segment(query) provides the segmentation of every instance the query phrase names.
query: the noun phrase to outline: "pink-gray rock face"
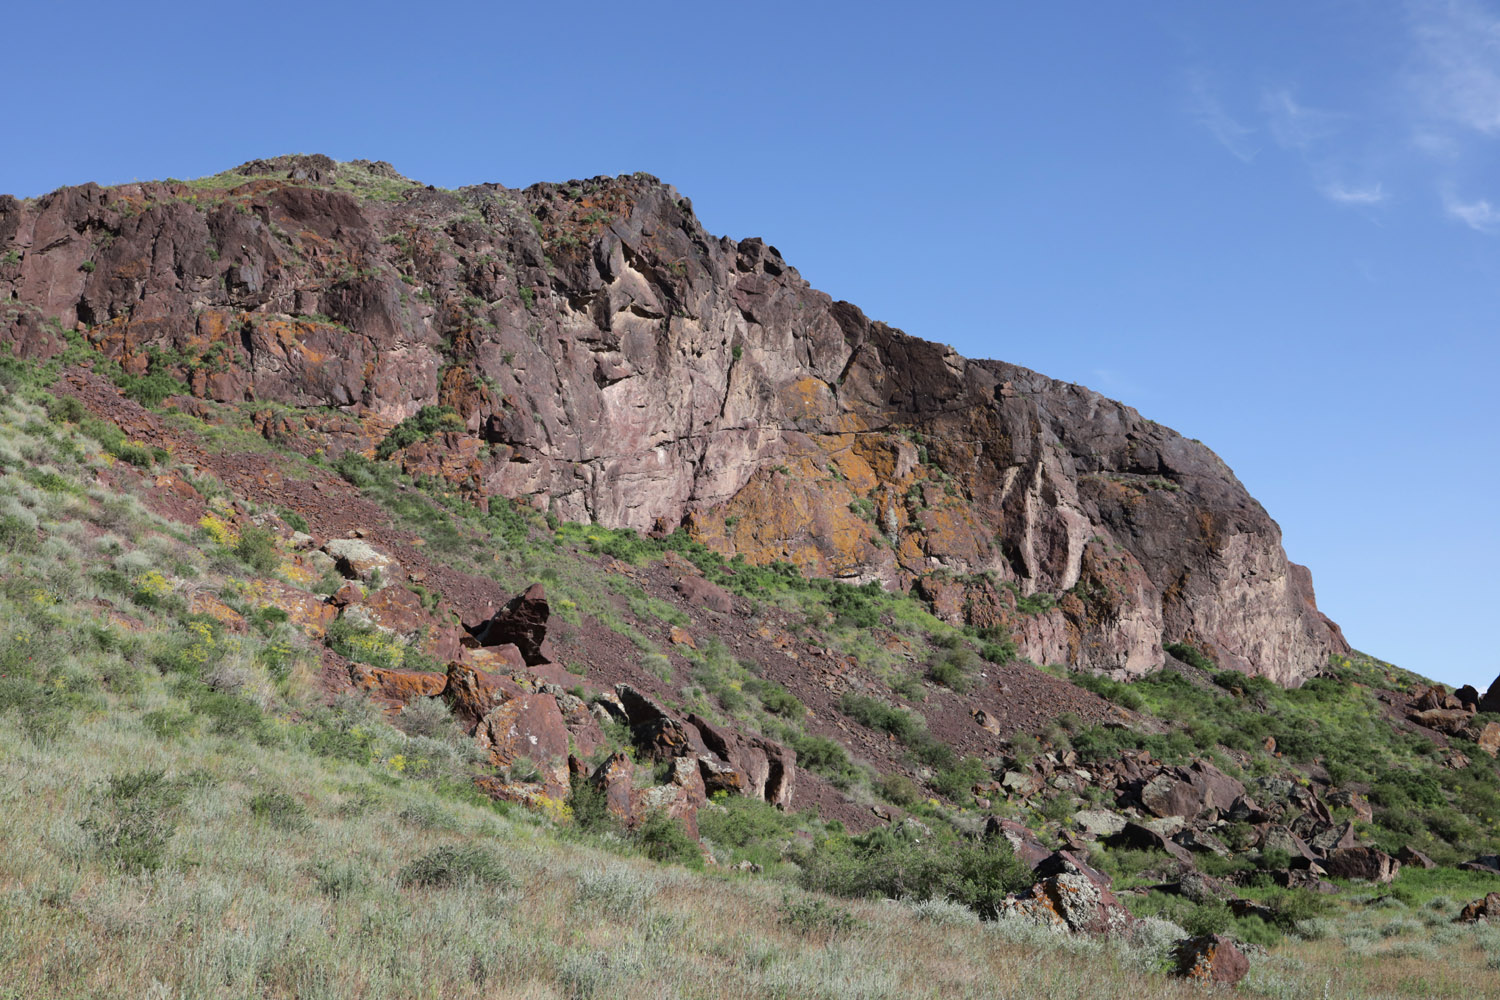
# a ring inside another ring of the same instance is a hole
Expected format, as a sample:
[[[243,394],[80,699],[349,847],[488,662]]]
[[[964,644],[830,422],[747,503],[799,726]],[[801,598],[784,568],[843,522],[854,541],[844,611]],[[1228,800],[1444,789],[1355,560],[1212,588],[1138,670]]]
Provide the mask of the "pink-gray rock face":
[[[1163,641],[1189,641],[1234,668],[1295,685],[1348,646],[1315,606],[1309,573],[1287,561],[1276,525],[1211,451],[1089,390],[1001,362],[973,361],[884,325],[810,287],[771,245],[709,236],[676,191],[642,174],[512,190],[488,184],[445,193],[402,180],[386,164],[336,164],[324,157],[288,157],[241,166],[242,186],[208,190],[175,183],[66,188],[30,202],[0,196],[0,294],[15,310],[0,322],[0,340],[35,358],[57,354],[71,330],[131,371],[170,370],[206,399],[270,401],[308,410],[301,423],[273,413],[262,425],[283,440],[317,440],[329,455],[375,444],[394,423],[433,403],[453,406],[466,429],[420,443],[398,459],[477,493],[520,498],[567,519],[652,531],[686,525],[706,544],[757,563],[783,558],[812,573],[905,587],[937,569],[1065,596],[1045,614],[1006,620],[1025,656],[1129,676],[1159,668]],[[353,425],[309,408],[340,407]]]

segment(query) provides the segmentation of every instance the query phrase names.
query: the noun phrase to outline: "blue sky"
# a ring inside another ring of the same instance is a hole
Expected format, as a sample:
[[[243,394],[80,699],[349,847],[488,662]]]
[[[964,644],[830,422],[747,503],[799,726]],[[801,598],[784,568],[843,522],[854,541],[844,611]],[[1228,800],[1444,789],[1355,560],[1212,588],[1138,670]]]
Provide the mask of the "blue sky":
[[[1215,447],[1282,526],[1290,557],[1312,566],[1321,604],[1357,647],[1445,681],[1486,686],[1500,671],[1494,625],[1500,401],[1500,3],[1476,0],[998,4],[456,4],[24,4],[7,14],[8,62],[7,124],[0,136],[0,191],[31,196],[65,183],[202,176],[259,156],[296,151],[389,160],[407,175],[444,187],[491,180],[510,185],[645,170],[677,185],[712,231],[774,242],[814,285],[914,334],[1091,386]],[[88,47],[62,51],[54,40],[83,33]]]

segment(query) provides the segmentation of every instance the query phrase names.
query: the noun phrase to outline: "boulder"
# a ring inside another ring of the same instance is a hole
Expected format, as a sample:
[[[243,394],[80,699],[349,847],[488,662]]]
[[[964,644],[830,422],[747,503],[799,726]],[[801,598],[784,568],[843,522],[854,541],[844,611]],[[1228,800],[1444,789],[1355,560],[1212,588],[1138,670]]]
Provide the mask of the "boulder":
[[[1373,811],[1368,801],[1364,796],[1352,791],[1341,789],[1331,789],[1327,794],[1326,799],[1329,804],[1336,808],[1346,808],[1351,810],[1355,819],[1364,822],[1371,822],[1373,818]]]
[[[1257,846],[1263,850],[1280,850],[1291,856],[1295,867],[1305,867],[1308,863],[1318,860],[1317,856],[1302,839],[1286,827],[1279,825],[1269,825],[1261,831]]]
[[[514,598],[485,622],[470,629],[470,633],[484,646],[511,644],[518,648],[526,664],[531,665],[551,662],[550,649],[544,647],[550,610],[543,585],[538,582]]]
[[[1117,834],[1123,830],[1127,822],[1123,816],[1107,810],[1081,810],[1073,814],[1073,820],[1084,834],[1091,837],[1107,837]]]
[[[440,673],[383,669],[360,664],[349,664],[350,681],[356,689],[368,692],[372,698],[392,708],[398,708],[419,698],[439,696],[447,684],[447,675]]]
[[[1246,791],[1240,782],[1224,774],[1208,762],[1198,761],[1187,767],[1166,768],[1139,786],[1136,793],[1143,808],[1158,817],[1180,816],[1192,819],[1209,810],[1227,811]]]
[[[763,800],[770,775],[770,759],[765,750],[730,730],[716,725],[696,714],[690,714],[687,721],[696,728],[703,743],[711,753],[700,755],[704,779],[710,794],[718,790]]]
[[[1408,719],[1421,726],[1452,736],[1461,736],[1466,734],[1472,714],[1462,709],[1436,708],[1407,714]]]
[[[1180,942],[1173,948],[1177,974],[1187,978],[1215,984],[1234,985],[1244,978],[1249,968],[1248,960],[1231,939],[1216,934],[1191,937]]]
[[[387,552],[362,539],[346,538],[330,540],[323,547],[323,551],[333,559],[339,572],[348,579],[356,579],[369,586],[383,586],[395,580],[401,572],[401,567],[395,558]]]
[[[555,697],[551,694],[519,691],[504,698],[481,720],[474,734],[477,744],[489,753],[493,765],[511,770],[521,758],[530,759],[540,774],[539,782],[550,796],[566,797],[569,785],[567,762],[569,751],[569,734]]]
[[[276,581],[261,581],[258,585],[267,604],[277,608],[286,613],[291,624],[297,626],[310,638],[321,639],[338,614],[338,609],[333,605],[310,593]]]
[[[1437,867],[1436,863],[1423,853],[1414,849],[1408,845],[1403,847],[1397,852],[1396,857],[1403,865],[1427,870],[1431,870]]]
[[[1009,794],[1014,794],[1023,797],[1028,797],[1040,789],[1043,783],[1041,776],[1031,772],[1008,770],[1001,776],[1001,787]]]
[[[639,795],[637,821],[653,811],[659,811],[671,818],[681,821],[689,834],[696,840],[698,836],[696,819],[698,810],[707,802],[707,792],[696,759],[684,756],[673,759],[668,783],[644,789]]]
[[[1477,741],[1479,749],[1493,758],[1500,754],[1500,722],[1490,721],[1478,732]]]
[[[1124,930],[1134,919],[1110,889],[1108,878],[1080,861],[1076,856],[1066,852],[1058,852],[1044,860],[1037,868],[1038,874],[1046,873],[1028,892],[1010,897],[1001,903],[999,916],[1029,920],[1042,926],[1068,930],[1077,933],[1106,934]]]
[[[982,708],[974,708],[971,714],[975,722],[980,728],[993,735],[999,736],[1002,730],[999,719],[994,713]]]
[[[445,684],[440,694],[455,716],[472,735],[482,720],[503,700],[521,691],[520,686],[507,677],[477,670],[461,661],[448,664]]]
[[[1105,842],[1112,846],[1124,847],[1142,850],[1154,850],[1166,853],[1187,867],[1193,867],[1193,859],[1188,850],[1154,830],[1135,822],[1127,822],[1119,833],[1106,838]]]
[[[1481,697],[1477,690],[1474,686],[1466,684],[1455,691],[1454,696],[1461,706],[1470,711],[1478,711]]]
[[[1171,894],[1179,895],[1196,903],[1212,902],[1224,898],[1229,890],[1224,884],[1215,879],[1194,870],[1185,870],[1175,882],[1165,883],[1152,888]]]
[[[1494,874],[1500,874],[1500,855],[1482,855],[1457,866],[1463,870]]]
[[[1360,846],[1333,849],[1319,862],[1329,875],[1340,878],[1361,879],[1379,883],[1390,883],[1400,871],[1401,862],[1374,847]]]
[[[1415,709],[1420,712],[1435,710],[1463,710],[1463,704],[1461,700],[1441,687],[1435,685],[1419,688],[1413,695],[1413,704]]]
[[[728,615],[733,609],[733,601],[731,595],[720,587],[699,576],[685,575],[674,584],[674,589],[686,603]]]
[[[1478,710],[1482,712],[1500,712],[1500,677],[1497,677],[1480,699],[1478,705]]]
[[[345,607],[343,617],[363,626],[372,627],[388,634],[407,639],[435,626],[436,622],[426,611],[417,595],[404,587],[391,585],[382,588]]]
[[[634,820],[634,763],[625,752],[617,752],[601,763],[588,780],[591,785],[604,795],[607,810],[622,823],[629,825]]]
[[[1258,824],[1266,823],[1275,818],[1273,814],[1260,808],[1253,799],[1246,795],[1241,795],[1233,801],[1226,815],[1231,821]]]
[[[691,730],[680,721],[670,716],[652,699],[625,683],[615,685],[615,692],[626,713],[631,728],[632,742],[649,759],[659,761],[673,759],[682,756],[694,756],[708,752],[695,727]]]
[[[1326,854],[1337,849],[1358,847],[1354,832],[1354,825],[1351,820],[1339,825],[1326,825],[1307,841],[1309,847],[1319,853]]]
[[[1320,876],[1327,873],[1319,866],[1315,864],[1306,869],[1293,869],[1274,871],[1270,874],[1274,883],[1282,888],[1299,888],[1321,894],[1333,894],[1341,891],[1340,887],[1324,880]]]
[[[1172,840],[1187,850],[1197,853],[1211,853],[1224,858],[1230,857],[1232,853],[1229,849],[1218,837],[1206,831],[1188,828],[1175,835]]]

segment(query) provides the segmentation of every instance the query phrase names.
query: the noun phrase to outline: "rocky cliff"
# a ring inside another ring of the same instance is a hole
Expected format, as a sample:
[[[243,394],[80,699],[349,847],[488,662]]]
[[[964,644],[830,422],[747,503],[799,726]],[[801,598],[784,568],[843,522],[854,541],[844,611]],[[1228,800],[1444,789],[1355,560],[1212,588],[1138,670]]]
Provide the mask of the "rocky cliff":
[[[0,196],[0,342],[29,357],[117,363],[128,376],[182,380],[193,396],[240,405],[264,436],[311,454],[385,448],[412,473],[442,476],[483,504],[490,495],[521,498],[564,519],[658,532],[681,527],[727,556],[792,563],[808,573],[920,590],[939,616],[1014,642],[1023,657],[1133,676],[1161,666],[1163,643],[1186,642],[1234,668],[1294,686],[1347,648],[1336,626],[1317,611],[1309,572],[1286,560],[1277,526],[1211,450],[1086,389],[996,361],[973,361],[889,327],[810,287],[771,245],[708,235],[677,191],[644,174],[517,189],[488,184],[444,192],[404,179],[386,164],[301,156],[253,162],[205,181],[70,187],[31,201]],[[452,408],[417,434],[387,435],[429,405]]]

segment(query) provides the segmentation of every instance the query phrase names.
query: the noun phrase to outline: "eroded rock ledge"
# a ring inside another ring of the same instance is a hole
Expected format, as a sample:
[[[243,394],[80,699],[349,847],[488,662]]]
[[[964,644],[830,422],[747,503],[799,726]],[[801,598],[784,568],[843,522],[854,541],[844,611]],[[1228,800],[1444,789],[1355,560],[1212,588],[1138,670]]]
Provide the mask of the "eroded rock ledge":
[[[880,323],[810,287],[771,245],[708,235],[678,192],[646,174],[510,189],[491,184],[443,192],[403,179],[387,165],[314,156],[255,161],[201,184],[80,185],[27,202],[0,196],[0,341],[33,358],[89,347],[134,373],[175,376],[197,397],[247,406],[262,433],[296,449],[371,452],[397,423],[434,404],[453,409],[453,425],[394,451],[407,470],[446,478],[475,497],[518,497],[563,518],[656,532],[683,527],[720,552],[756,563],[785,559],[811,574],[922,589],[943,618],[997,629],[1031,659],[1132,676],[1160,667],[1163,642],[1188,642],[1236,669],[1296,685],[1348,646],[1315,605],[1310,573],[1286,560],[1277,526],[1211,450],[1089,390],[997,361],[972,361]]]

